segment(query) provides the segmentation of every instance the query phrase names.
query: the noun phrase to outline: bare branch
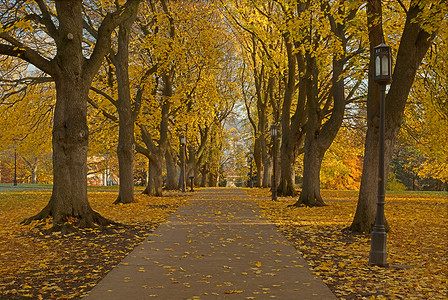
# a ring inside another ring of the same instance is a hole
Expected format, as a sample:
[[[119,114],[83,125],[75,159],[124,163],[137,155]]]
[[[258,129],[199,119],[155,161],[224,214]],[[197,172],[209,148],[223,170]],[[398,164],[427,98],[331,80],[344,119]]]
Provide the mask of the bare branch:
[[[44,1],[42,0],[36,0],[37,3],[42,13],[42,17],[39,17],[39,22],[45,25],[48,34],[58,43],[59,38],[58,37],[58,32],[55,25],[52,20],[50,14]]]
[[[95,87],[91,86],[90,89],[91,90],[107,99],[108,100],[116,107],[117,107],[117,101],[110,96],[110,95],[99,89]]]
[[[50,75],[50,76],[54,76],[56,72],[56,67],[55,63],[44,58],[39,53],[32,49],[26,46],[21,42],[11,36],[6,32],[0,32],[0,38],[6,41],[11,45],[4,44],[0,44],[0,54],[16,57],[20,58],[32,64],[44,72]]]

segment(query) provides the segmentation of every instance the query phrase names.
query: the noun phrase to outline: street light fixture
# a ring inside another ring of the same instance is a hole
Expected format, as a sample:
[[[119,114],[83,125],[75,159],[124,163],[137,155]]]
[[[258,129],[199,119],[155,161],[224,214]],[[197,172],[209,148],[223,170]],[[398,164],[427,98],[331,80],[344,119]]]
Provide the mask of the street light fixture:
[[[273,142],[273,156],[272,154],[273,160],[273,167],[272,188],[272,200],[275,201],[277,200],[277,179],[276,175],[277,149],[278,126],[279,125],[273,124],[272,124],[270,128],[271,137]]]
[[[185,178],[185,153],[186,139],[184,135],[182,133],[179,137],[180,145],[180,151],[181,169],[181,186],[182,192],[185,192],[186,185]]]
[[[16,186],[17,186],[17,158],[17,151],[15,147],[14,151],[15,149],[14,156],[14,178],[13,185]]]
[[[374,265],[384,267],[388,267],[386,245],[387,234],[385,228],[385,215],[384,211],[385,201],[385,188],[384,143],[385,113],[385,97],[386,85],[391,83],[392,79],[391,72],[391,48],[383,42],[374,48],[374,71],[374,81],[380,85],[380,113],[379,136],[379,155],[378,178],[378,188],[377,211],[374,227],[371,236],[371,247],[369,261],[369,265]]]

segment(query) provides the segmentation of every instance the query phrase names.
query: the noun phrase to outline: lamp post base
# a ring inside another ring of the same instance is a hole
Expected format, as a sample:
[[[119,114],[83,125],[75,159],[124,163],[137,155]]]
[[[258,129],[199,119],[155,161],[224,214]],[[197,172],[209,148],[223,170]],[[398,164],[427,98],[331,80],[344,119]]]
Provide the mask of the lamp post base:
[[[390,265],[387,263],[386,240],[387,235],[384,229],[381,231],[376,229],[378,228],[374,228],[371,238],[371,248],[369,260],[369,265],[374,265],[382,267],[387,267]]]

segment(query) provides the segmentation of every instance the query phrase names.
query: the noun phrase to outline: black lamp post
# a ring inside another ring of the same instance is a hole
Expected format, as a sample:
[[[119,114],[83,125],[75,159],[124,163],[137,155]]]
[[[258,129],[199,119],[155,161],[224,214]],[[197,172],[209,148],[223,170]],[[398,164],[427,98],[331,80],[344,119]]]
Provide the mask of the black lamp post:
[[[186,187],[185,176],[185,153],[186,139],[184,135],[182,133],[179,137],[180,145],[180,151],[181,169],[181,186],[182,192],[185,192]]]
[[[273,160],[273,168],[272,187],[272,200],[275,201],[277,200],[277,185],[276,169],[277,159],[277,143],[278,131],[278,127],[276,124],[272,124],[270,128],[271,137],[273,142],[273,152],[272,150],[273,156],[272,154]]]
[[[385,228],[385,215],[384,211],[385,199],[385,185],[384,146],[385,110],[385,97],[386,85],[391,83],[392,79],[391,74],[391,48],[383,42],[374,48],[374,57],[375,65],[374,81],[380,85],[380,113],[379,136],[379,155],[378,178],[378,190],[377,211],[375,223],[371,236],[371,247],[369,260],[369,264],[384,267],[388,266],[387,260],[386,241],[387,234]]]
[[[252,188],[253,188],[253,163],[252,165],[253,157],[253,153],[251,152],[250,151],[248,161],[250,170],[249,187]]]
[[[195,177],[193,176],[188,177],[190,178],[190,192],[194,192],[194,179]]]
[[[15,148],[14,157],[14,178],[13,185],[16,186],[17,186],[17,151]]]

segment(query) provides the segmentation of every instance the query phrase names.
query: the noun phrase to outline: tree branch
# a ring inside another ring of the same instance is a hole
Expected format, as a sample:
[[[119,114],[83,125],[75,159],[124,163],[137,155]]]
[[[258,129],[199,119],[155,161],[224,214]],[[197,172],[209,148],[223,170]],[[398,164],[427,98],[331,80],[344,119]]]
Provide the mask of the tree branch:
[[[39,21],[46,27],[47,31],[47,32],[55,41],[58,44],[59,41],[57,28],[56,27],[51,18],[51,16],[44,1],[42,0],[36,0],[37,3],[42,13],[42,17],[38,17],[41,19]]]
[[[54,62],[48,60],[43,57],[37,52],[26,46],[22,43],[16,39],[12,37],[6,32],[0,32],[0,38],[6,41],[12,45],[0,44],[0,54],[16,57],[20,58],[32,64],[44,72],[51,76],[54,76],[56,72],[56,66]]]
[[[110,51],[110,45],[111,43],[110,38],[113,30],[122,22],[133,15],[134,11],[139,8],[138,7],[140,0],[127,0],[124,6],[120,9],[112,13],[107,14],[100,26],[98,30],[98,36],[96,44],[92,54],[89,59],[86,59],[84,66],[85,69],[84,76],[93,78],[95,74],[103,60],[104,56]]]
[[[93,107],[98,110],[107,118],[115,122],[119,121],[117,120],[119,119],[115,116],[109,113],[105,110],[99,107],[99,105],[93,101],[89,96],[86,101]]]
[[[102,96],[108,100],[116,107],[117,107],[117,101],[113,99],[110,95],[99,89],[95,87],[91,86],[90,89],[91,90]]]

